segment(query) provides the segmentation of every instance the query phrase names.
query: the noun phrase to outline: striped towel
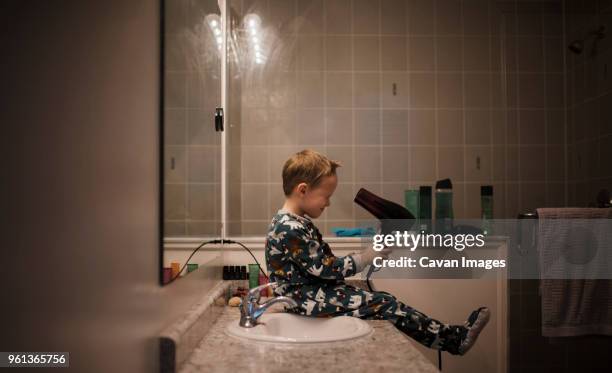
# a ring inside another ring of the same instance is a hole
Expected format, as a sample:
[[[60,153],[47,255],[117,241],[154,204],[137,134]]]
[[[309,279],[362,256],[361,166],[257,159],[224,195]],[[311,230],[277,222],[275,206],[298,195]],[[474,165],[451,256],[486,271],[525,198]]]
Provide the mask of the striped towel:
[[[612,209],[582,208],[543,208],[537,210],[539,218],[538,249],[540,258],[542,322],[542,335],[548,337],[561,337],[597,334],[602,335],[612,335],[612,231],[611,226],[612,222],[604,219],[612,219]]]

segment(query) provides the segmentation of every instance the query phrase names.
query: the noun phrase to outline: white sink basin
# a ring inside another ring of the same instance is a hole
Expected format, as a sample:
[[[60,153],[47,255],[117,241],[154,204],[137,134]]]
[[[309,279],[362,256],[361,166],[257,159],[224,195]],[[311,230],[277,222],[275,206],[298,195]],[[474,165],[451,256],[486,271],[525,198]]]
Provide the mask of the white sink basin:
[[[342,316],[330,318],[314,318],[286,313],[265,313],[258,319],[262,323],[252,328],[246,328],[239,326],[237,319],[228,325],[226,330],[228,334],[236,337],[267,342],[290,343],[309,343],[342,341],[362,337],[369,334],[372,329],[368,323],[360,319],[347,316]]]

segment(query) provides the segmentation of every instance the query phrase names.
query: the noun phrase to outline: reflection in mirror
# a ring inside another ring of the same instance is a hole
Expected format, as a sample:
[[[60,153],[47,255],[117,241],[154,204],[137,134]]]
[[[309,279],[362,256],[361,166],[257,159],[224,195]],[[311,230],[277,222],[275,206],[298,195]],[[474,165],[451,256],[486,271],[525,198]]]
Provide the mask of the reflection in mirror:
[[[162,255],[163,261],[162,282],[166,283],[182,269],[182,276],[219,253],[209,251],[197,253],[190,261],[190,266],[185,265],[192,248],[191,244],[172,241],[172,238],[194,237],[196,242],[219,238],[221,234],[221,170],[220,165],[222,136],[215,126],[215,111],[222,106],[221,98],[223,27],[221,12],[216,0],[165,0],[164,4],[163,53],[164,64],[163,145],[163,232]]]

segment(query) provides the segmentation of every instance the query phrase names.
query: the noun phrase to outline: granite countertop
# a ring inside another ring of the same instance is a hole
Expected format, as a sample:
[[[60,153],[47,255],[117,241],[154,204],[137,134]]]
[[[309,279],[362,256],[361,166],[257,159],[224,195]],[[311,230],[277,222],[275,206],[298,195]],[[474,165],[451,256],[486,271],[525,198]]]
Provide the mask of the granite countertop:
[[[412,341],[386,320],[367,320],[374,330],[372,334],[355,340],[329,343],[286,345],[250,341],[228,336],[224,330],[229,322],[239,322],[239,308],[225,307],[216,321],[181,367],[180,373],[211,372],[259,372],[263,373],[284,372],[336,372],[349,370],[354,372],[393,371],[425,373],[439,371],[413,345]]]

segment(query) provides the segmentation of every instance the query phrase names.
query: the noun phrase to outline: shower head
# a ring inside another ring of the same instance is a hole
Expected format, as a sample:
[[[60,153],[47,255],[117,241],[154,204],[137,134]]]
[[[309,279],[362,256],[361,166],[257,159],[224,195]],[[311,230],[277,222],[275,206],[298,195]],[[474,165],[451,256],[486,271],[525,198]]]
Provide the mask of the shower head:
[[[569,44],[568,49],[572,52],[576,54],[581,54],[584,48],[584,42],[581,40],[574,40],[573,42]]]
[[[590,32],[587,35],[584,39],[578,39],[573,41],[568,45],[568,49],[572,52],[576,54],[581,54],[584,49],[584,45],[585,41],[592,37],[596,37],[593,43],[593,48],[591,52],[593,54],[595,54],[597,49],[597,42],[602,39],[606,36],[605,31],[605,26],[600,26],[598,29]]]

